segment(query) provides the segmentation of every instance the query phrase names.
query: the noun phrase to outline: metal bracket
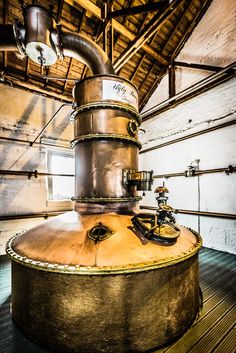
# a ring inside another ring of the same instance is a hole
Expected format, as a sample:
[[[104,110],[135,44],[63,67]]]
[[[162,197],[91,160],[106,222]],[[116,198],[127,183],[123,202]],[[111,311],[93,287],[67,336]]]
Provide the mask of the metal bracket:
[[[151,213],[143,214],[138,214],[131,219],[133,226],[129,227],[135,234],[139,237],[144,245],[147,241],[147,240],[164,245],[171,245],[175,244],[176,240],[180,234],[180,229],[174,225],[175,219],[170,217],[170,212],[165,211],[161,209],[157,211],[157,214],[149,214]],[[170,231],[168,232],[161,230],[168,226],[169,226]]]
[[[185,178],[186,177],[194,177],[196,173],[197,170],[199,170],[199,165],[200,159],[197,159],[192,162],[191,163],[188,167],[188,169],[184,171]]]
[[[30,172],[28,173],[28,177],[29,181],[33,176],[35,179],[38,178],[38,171],[36,170],[32,172]]]
[[[123,185],[130,186],[137,186],[137,190],[142,191],[147,191],[147,190],[151,191],[151,187],[153,183],[153,171],[139,171],[128,169],[123,169],[122,174]]]

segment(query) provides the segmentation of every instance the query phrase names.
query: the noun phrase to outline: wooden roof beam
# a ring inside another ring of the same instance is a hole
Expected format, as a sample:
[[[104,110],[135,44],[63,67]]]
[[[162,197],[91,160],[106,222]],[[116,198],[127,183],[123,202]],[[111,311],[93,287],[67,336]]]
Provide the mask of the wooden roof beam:
[[[178,67],[182,67],[196,69],[202,70],[209,71],[217,72],[223,69],[223,67],[213,65],[209,65],[196,63],[190,63],[177,61],[173,61],[173,65],[177,66]]]
[[[61,18],[63,8],[64,0],[58,0],[58,8],[57,15],[56,20],[57,18],[57,23],[59,23]]]
[[[205,0],[204,4],[202,4],[202,7],[198,14],[190,25],[189,28],[183,37],[180,43],[176,49],[175,50],[171,58],[170,57],[170,62],[176,58],[181,49],[183,45],[187,40],[191,34],[193,30],[200,21],[202,17],[206,11],[212,1],[213,0]],[[144,106],[154,92],[161,79],[165,74],[166,73],[166,69],[162,70],[161,74],[156,79],[153,83],[149,91],[143,99],[140,104],[140,110],[142,110]],[[180,20],[177,26],[170,37],[167,41],[162,50],[162,52],[163,52],[171,39],[175,34],[180,24],[181,20]],[[192,2],[188,5],[188,9],[189,8]],[[187,10],[185,10],[184,15],[183,13],[183,18],[184,16]]]
[[[166,5],[166,0],[159,0],[158,2],[146,4],[144,5],[129,7],[131,8],[126,8],[119,10],[114,11],[109,13],[108,16],[109,18],[113,18],[122,16],[126,16],[143,13],[151,12],[163,9]]]
[[[146,96],[144,96],[140,104],[140,110],[142,109],[153,93],[154,91],[157,87],[161,79],[165,76],[167,69],[168,68],[166,68],[161,71],[160,75],[156,78],[151,87],[147,93]],[[186,12],[192,5],[192,0],[187,6],[180,19],[179,20],[177,25],[174,30],[167,39],[163,47],[161,52],[163,53],[168,45],[176,34],[177,30],[178,31]],[[170,57],[169,62],[171,62],[171,58]]]
[[[161,15],[159,13],[155,15],[143,29],[130,44],[119,57],[114,64],[115,71],[119,71],[122,66],[146,43],[163,25],[171,16],[173,16],[174,11],[176,11],[179,6],[183,4],[183,0],[174,0],[165,10]],[[167,66],[168,62],[165,58],[164,62],[162,61],[162,65]],[[159,55],[162,57],[164,56]]]
[[[101,20],[102,20],[101,11],[101,9],[89,0],[64,0],[67,4],[73,7],[77,5],[85,9],[90,12],[96,17]],[[131,41],[135,40],[136,36],[134,33],[130,32],[127,28],[117,21],[117,20],[113,19],[113,28],[122,35],[129,39]],[[168,64],[165,58],[163,57],[153,49],[145,43],[141,48],[154,58],[164,65]]]

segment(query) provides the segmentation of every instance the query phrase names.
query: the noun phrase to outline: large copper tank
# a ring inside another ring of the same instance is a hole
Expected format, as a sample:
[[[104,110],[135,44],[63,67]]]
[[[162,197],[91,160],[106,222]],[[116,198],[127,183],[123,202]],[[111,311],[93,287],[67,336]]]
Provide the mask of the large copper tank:
[[[139,197],[135,186],[126,187],[121,174],[124,169],[138,170],[138,152],[140,145],[137,139],[137,128],[140,123],[140,119],[137,109],[137,91],[131,84],[117,77],[110,75],[92,77],[80,82],[74,90],[74,97],[77,105],[73,115],[75,134],[74,144],[76,153],[76,180],[75,211],[57,217],[9,241],[6,251],[12,260],[12,313],[15,321],[26,335],[35,342],[57,352],[68,353],[109,353],[145,352],[168,343],[183,333],[191,324],[199,311],[198,251],[201,245],[201,237],[189,230],[180,226],[180,235],[175,244],[167,246],[149,241],[144,242],[130,229],[133,215],[139,212],[137,205]],[[112,88],[118,86],[126,91],[123,95],[112,92]],[[99,229],[99,238],[95,230]],[[100,234],[102,227],[104,232]]]

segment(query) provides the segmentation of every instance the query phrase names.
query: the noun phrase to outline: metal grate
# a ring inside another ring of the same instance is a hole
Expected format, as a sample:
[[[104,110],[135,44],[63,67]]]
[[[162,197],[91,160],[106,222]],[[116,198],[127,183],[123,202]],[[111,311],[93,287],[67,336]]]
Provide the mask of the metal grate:
[[[168,347],[157,350],[155,353],[235,353],[236,341],[236,330],[235,326],[236,318],[236,309],[235,305],[236,301],[236,260],[236,256],[218,251],[204,248],[199,252],[200,266],[200,281],[203,294],[203,308],[201,314],[190,329],[177,341]],[[21,334],[20,330],[16,327],[11,318],[10,311],[10,295],[11,291],[10,270],[10,262],[6,256],[0,256],[0,353],[50,353],[50,352],[32,343]]]

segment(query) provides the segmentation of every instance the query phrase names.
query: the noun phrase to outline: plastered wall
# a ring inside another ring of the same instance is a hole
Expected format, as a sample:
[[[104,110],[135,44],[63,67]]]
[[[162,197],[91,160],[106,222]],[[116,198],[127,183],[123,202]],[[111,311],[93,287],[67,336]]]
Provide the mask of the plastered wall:
[[[60,102],[4,85],[0,85],[0,137],[4,137],[29,141],[33,141],[37,135],[57,110],[62,104]],[[26,214],[43,212],[58,211],[68,209],[72,209],[73,205],[72,201],[48,201],[47,178],[45,177],[32,178],[28,180],[27,176],[13,176],[0,175],[0,216]],[[0,139],[0,170],[30,171],[47,172],[47,152],[52,149],[59,150],[55,148],[36,144],[31,147],[29,143],[13,142]],[[73,127],[70,123],[69,115],[71,111],[71,107],[64,107],[42,136],[53,144],[65,145],[69,143],[73,136]],[[4,253],[5,243],[8,238],[21,231],[27,229],[44,221],[42,217],[41,219],[25,219],[12,221],[4,221],[0,223],[0,254]]]
[[[208,91],[170,109],[143,123],[142,128],[146,129],[146,134],[140,136],[144,150],[164,143],[235,119],[236,115],[236,79],[234,78]],[[233,125],[211,132],[140,155],[140,162],[142,169],[153,169],[155,174],[183,172],[192,161],[200,159],[200,169],[208,169],[226,167],[230,164],[236,166],[236,127]],[[236,23],[235,0],[213,0],[207,12],[184,47],[176,60],[181,61],[222,66],[228,65],[234,61],[236,56]],[[223,173],[217,173],[190,178],[180,177],[166,179],[156,179],[153,189],[164,181],[170,192],[169,197],[169,204],[175,208],[183,209],[236,214],[236,173],[227,176]],[[204,246],[236,254],[236,220],[176,214],[176,220],[180,223],[199,231],[203,237]],[[177,93],[213,73],[204,71],[181,68],[176,70],[176,87]],[[168,80],[165,76],[145,107],[144,111],[156,105],[160,102],[168,98]],[[148,191],[140,204],[152,206],[156,206],[155,194]]]

